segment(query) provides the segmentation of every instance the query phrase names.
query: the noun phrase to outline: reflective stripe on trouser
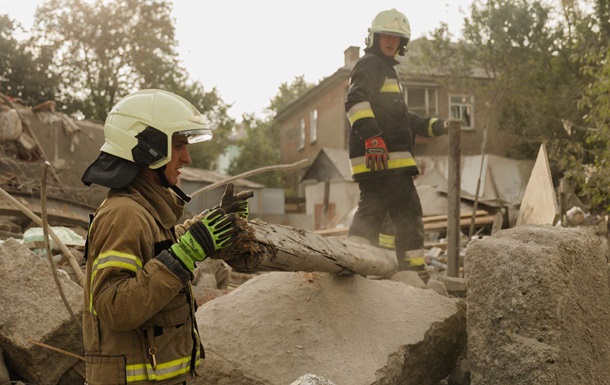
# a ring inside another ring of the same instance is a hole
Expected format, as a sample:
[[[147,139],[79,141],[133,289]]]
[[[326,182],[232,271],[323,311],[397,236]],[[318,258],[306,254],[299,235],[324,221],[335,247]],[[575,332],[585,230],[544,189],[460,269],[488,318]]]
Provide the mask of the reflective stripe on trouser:
[[[415,167],[416,163],[411,153],[407,151],[399,151],[395,152],[388,152],[388,169],[397,169],[402,168]],[[366,161],[364,156],[360,156],[362,157],[350,158],[351,171],[352,175],[362,174],[363,173],[372,172],[366,165]]]
[[[408,270],[421,271],[425,271],[426,267],[424,256],[424,249],[418,250],[412,250],[406,251],[402,256],[397,256],[398,262],[398,270],[401,271]]]
[[[147,380],[150,381],[159,381],[169,379],[189,372],[191,357],[189,356],[162,363],[157,363],[155,370],[150,363],[136,364],[126,365],[126,375],[128,383]],[[199,354],[197,357],[197,363],[199,359]]]
[[[390,235],[382,233],[380,233],[379,236],[379,246],[383,248],[390,249],[394,249],[395,247],[395,239],[394,235]]]
[[[399,174],[397,175],[389,175],[366,179],[359,181],[360,193],[359,205],[350,227],[348,236],[358,236],[366,238],[375,246],[379,246],[379,236],[385,216],[389,213],[395,228],[395,245],[397,257],[404,256],[407,250],[413,250],[424,249],[424,235],[421,204],[411,176],[407,174]]]

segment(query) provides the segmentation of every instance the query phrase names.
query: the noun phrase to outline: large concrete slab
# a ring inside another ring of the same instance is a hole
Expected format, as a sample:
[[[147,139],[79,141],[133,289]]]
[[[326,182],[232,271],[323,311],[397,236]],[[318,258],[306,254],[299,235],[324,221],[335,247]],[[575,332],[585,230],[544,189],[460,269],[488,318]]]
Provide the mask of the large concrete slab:
[[[508,384],[537,385],[610,384],[610,296],[605,254],[601,251],[599,238],[589,230],[536,225],[530,225],[501,231],[495,235],[473,243],[468,248],[465,260],[465,276],[468,292],[468,355],[473,385],[504,385]]]
[[[0,346],[4,351],[7,366],[29,382],[39,385],[56,385],[63,374],[76,364],[77,359],[31,344],[30,340],[44,343],[83,356],[82,332],[65,307],[57,288],[47,259],[37,256],[14,239],[7,239],[0,247]],[[59,273],[60,281],[71,308],[78,318],[82,318],[82,304],[83,298],[82,289],[64,273]]]
[[[197,320],[206,352],[200,384],[264,385],[285,385],[306,374],[313,373],[335,384],[368,385],[376,384],[435,385],[451,371],[458,355],[465,345],[465,310],[462,302],[441,296],[432,291],[415,288],[399,282],[367,279],[360,276],[336,276],[324,273],[274,272],[254,277],[230,294],[205,304],[197,311]]]

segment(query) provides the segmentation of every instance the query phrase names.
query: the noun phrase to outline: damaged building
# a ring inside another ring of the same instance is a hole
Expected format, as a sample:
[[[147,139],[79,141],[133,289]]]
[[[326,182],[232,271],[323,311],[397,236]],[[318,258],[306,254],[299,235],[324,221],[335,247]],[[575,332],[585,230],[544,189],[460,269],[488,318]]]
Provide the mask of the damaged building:
[[[254,220],[240,222],[240,238],[220,259],[204,261],[196,271],[192,288],[199,307],[196,315],[206,354],[198,384],[278,385],[485,384],[610,384],[610,340],[607,336],[609,302],[607,224],[600,220],[574,219],[573,228],[561,223],[566,214],[559,207],[542,148],[537,162],[516,162],[500,156],[464,155],[461,160],[460,236],[460,268],[456,277],[447,275],[446,232],[448,225],[448,159],[432,155],[421,157],[422,174],[416,183],[424,205],[428,257],[437,262],[424,280],[416,272],[397,271],[394,251],[351,243],[344,237],[357,196],[346,172],[347,157],[343,149],[324,149],[296,177],[303,188],[308,227]],[[102,187],[83,187],[79,176],[97,155],[104,136],[100,122],[76,121],[54,110],[52,102],[31,108],[4,97],[0,112],[2,187],[12,198],[3,197],[0,215],[0,384],[74,385],[86,382],[81,330],[83,253],[88,218],[107,193]],[[44,233],[24,208],[40,218],[44,213],[41,204],[45,160],[48,168],[45,210],[54,238],[47,256]],[[194,171],[188,178],[190,191],[220,181],[226,176]],[[245,181],[237,187],[261,190],[265,187]],[[530,203],[543,200],[551,203],[535,210]],[[200,205],[219,201],[206,196]],[[473,222],[475,234],[468,234]]]

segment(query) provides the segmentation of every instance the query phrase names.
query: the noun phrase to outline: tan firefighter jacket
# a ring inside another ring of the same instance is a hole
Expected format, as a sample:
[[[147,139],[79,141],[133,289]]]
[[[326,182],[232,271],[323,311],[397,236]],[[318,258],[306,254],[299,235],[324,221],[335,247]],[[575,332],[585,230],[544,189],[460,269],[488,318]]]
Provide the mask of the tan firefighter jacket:
[[[194,371],[203,353],[194,315],[195,309],[190,283],[185,284],[160,261],[154,257],[176,241],[176,233],[184,234],[184,226],[174,227],[183,212],[183,204],[177,203],[178,199],[171,190],[154,184],[139,176],[125,188],[110,190],[107,198],[98,209],[89,229],[83,323],[84,327],[84,342],[87,360],[86,381],[90,385],[129,384],[182,384]]]

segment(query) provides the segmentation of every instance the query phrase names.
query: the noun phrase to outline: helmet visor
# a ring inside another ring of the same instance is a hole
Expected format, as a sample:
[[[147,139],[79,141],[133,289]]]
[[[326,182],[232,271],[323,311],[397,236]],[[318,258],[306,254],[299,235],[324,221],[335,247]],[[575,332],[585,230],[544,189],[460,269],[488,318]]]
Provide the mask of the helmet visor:
[[[182,135],[186,136],[189,144],[197,143],[209,140],[212,138],[212,132],[208,129],[196,129],[192,130],[188,130],[176,132],[174,135]]]

